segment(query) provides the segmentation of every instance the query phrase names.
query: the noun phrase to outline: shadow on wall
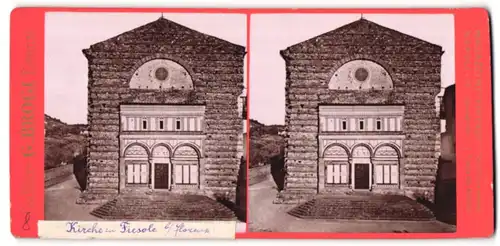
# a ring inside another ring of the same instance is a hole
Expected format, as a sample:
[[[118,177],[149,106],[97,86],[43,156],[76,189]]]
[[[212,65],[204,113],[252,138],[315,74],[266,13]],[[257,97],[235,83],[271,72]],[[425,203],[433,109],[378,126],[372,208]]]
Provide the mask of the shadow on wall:
[[[246,206],[247,192],[246,185],[247,187],[246,173],[247,175],[246,161],[242,158],[240,162],[240,166],[237,179],[236,195],[234,203],[227,197],[216,197],[217,202],[222,204],[233,211],[239,221],[246,222]]]
[[[443,166],[452,164],[440,158],[436,178],[434,190],[434,201],[428,195],[420,194],[414,194],[416,201],[425,206],[432,211],[435,216],[437,220],[449,224],[456,225],[456,179],[444,179],[440,178],[444,169]]]
[[[280,191],[284,189],[285,176],[284,153],[284,149],[281,149],[279,154],[274,156],[270,158],[271,170],[271,174],[275,183],[277,187],[278,191]]]
[[[236,197],[236,215],[240,221],[246,222],[247,192],[247,169],[246,160],[243,158],[241,158],[240,166],[237,180]]]
[[[86,189],[87,183],[88,172],[87,167],[86,153],[74,157],[73,162],[73,173],[80,187],[80,190],[83,191]]]
[[[437,219],[444,222],[452,224],[456,224],[456,151],[456,146],[455,129],[456,125],[455,120],[456,106],[455,85],[450,85],[445,89],[441,104],[440,113],[440,118],[446,122],[445,131],[441,133],[441,154],[439,161],[436,177],[435,190],[435,209],[434,211]]]
[[[434,212],[437,219],[443,222],[456,225],[456,199],[457,201],[456,192],[456,179],[440,179],[444,170],[444,166],[449,165],[456,165],[455,164],[440,158],[439,162],[438,171],[436,179],[435,192],[435,205]]]

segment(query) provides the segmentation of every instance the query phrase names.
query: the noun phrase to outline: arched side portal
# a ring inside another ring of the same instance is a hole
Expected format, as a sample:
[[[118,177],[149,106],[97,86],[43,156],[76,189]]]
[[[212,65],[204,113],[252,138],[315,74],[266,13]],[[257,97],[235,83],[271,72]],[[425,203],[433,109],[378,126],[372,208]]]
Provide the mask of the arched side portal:
[[[348,148],[344,146],[335,144],[327,147],[324,152],[323,156],[325,167],[325,185],[337,185],[342,184],[347,185],[349,182],[349,164],[348,159],[349,157]]]
[[[385,145],[378,148],[374,154],[373,162],[375,169],[374,171],[375,175],[375,181],[377,185],[398,185],[400,182],[399,170],[400,168],[399,161],[400,163],[400,156],[397,150],[393,147],[389,145]]]
[[[173,157],[172,161],[173,165],[175,186],[199,186],[200,182],[200,159],[199,150],[195,146],[189,145],[180,145],[174,150]]]
[[[123,156],[125,164],[126,182],[126,186],[143,185],[148,185],[150,180],[150,170],[148,158],[149,158],[149,153],[148,149],[141,145],[135,144],[130,144],[125,150]]]

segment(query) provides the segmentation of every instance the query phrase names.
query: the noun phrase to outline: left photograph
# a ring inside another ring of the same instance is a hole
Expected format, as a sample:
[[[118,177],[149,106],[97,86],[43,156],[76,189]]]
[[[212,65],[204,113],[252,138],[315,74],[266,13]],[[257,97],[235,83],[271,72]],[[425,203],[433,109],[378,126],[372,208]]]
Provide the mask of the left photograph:
[[[246,126],[246,14],[146,13],[84,13],[52,12],[45,15],[45,220],[235,220],[246,223],[246,162],[245,158]]]

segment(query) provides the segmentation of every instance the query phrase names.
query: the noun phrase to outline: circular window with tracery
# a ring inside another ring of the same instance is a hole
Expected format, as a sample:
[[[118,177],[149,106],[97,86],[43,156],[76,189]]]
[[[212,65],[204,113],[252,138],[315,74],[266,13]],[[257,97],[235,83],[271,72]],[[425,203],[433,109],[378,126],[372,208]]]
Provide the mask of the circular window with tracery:
[[[166,68],[162,67],[158,68],[157,68],[155,72],[155,78],[161,81],[163,81],[167,79],[168,75],[168,70]]]
[[[354,76],[357,81],[362,82],[366,81],[369,75],[369,73],[367,69],[362,67],[355,70]]]

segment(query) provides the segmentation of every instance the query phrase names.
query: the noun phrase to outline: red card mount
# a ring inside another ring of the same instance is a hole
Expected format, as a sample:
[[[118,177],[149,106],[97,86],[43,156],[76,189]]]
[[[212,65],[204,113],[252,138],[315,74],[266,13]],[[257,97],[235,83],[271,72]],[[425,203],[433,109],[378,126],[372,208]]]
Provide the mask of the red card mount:
[[[456,144],[454,152],[456,167],[456,225],[455,232],[419,233],[409,232],[405,233],[395,232],[368,233],[364,232],[298,232],[270,230],[273,232],[259,231],[252,231],[252,189],[246,186],[242,186],[248,196],[245,209],[242,202],[237,203],[240,207],[236,210],[246,214],[247,224],[247,232],[237,233],[235,238],[292,238],[297,239],[312,238],[440,238],[477,237],[490,237],[494,231],[494,226],[493,147],[492,93],[490,23],[488,13],[485,9],[474,8],[466,9],[229,9],[187,8],[169,9],[161,8],[19,8],[13,10],[11,14],[11,37],[10,100],[10,141],[11,209],[11,226],[12,234],[17,237],[38,237],[38,221],[47,220],[44,194],[47,183],[47,172],[44,168],[46,147],[44,141],[46,127],[44,117],[46,97],[44,90],[49,82],[45,81],[46,65],[45,41],[46,35],[46,14],[55,12],[92,13],[182,13],[238,14],[246,15],[246,32],[246,44],[225,46],[225,43],[219,43],[221,47],[231,47],[220,54],[222,60],[216,62],[219,67],[215,69],[213,73],[207,72],[210,68],[208,63],[194,69],[190,67],[195,63],[190,60],[184,63],[179,60],[176,64],[161,61],[160,59],[176,61],[174,56],[164,57],[158,53],[142,62],[153,61],[160,65],[165,66],[156,80],[152,77],[151,82],[160,91],[163,85],[170,83],[173,89],[182,91],[175,95],[185,95],[183,91],[185,84],[197,86],[202,82],[210,86],[211,75],[228,73],[220,66],[235,66],[242,65],[245,58],[246,73],[238,73],[238,81],[242,83],[244,75],[246,91],[243,95],[246,109],[246,117],[241,116],[247,123],[243,126],[246,132],[251,133],[253,114],[249,113],[251,100],[259,100],[259,95],[252,94],[258,83],[253,81],[255,77],[251,70],[259,68],[251,59],[258,59],[258,50],[254,35],[259,32],[255,28],[253,20],[259,16],[275,14],[287,15],[300,14],[357,14],[362,13],[367,15],[376,14],[404,14],[408,15],[427,14],[448,14],[454,16],[454,52],[455,56],[454,71],[454,84],[456,120],[455,132]],[[125,173],[135,169],[135,164],[126,164],[126,158],[122,161],[121,153],[125,153],[127,149],[122,151],[118,148],[129,142],[124,136],[121,144],[116,147],[106,147],[108,154],[88,153],[87,158],[93,158],[106,155],[105,159],[95,159],[92,165],[120,165],[122,173],[111,174],[107,175],[97,173],[92,173],[94,169],[90,168],[91,176],[84,180],[91,187],[103,187],[105,183],[112,183],[116,189],[107,188],[106,192],[118,194],[127,189],[127,185],[137,181],[141,185],[142,180],[151,180],[142,185],[154,189],[163,186],[173,190],[177,187],[197,187],[201,189],[206,186],[206,191],[224,190],[225,185],[236,185],[230,182],[220,179],[214,180],[210,173],[216,172],[217,168],[212,170],[208,168],[215,163],[222,163],[224,158],[217,154],[212,155],[210,147],[197,149],[194,142],[183,147],[165,144],[165,148],[168,153],[173,167],[177,165],[175,160],[181,160],[187,163],[195,159],[189,159],[190,153],[199,158],[196,163],[203,163],[206,169],[197,169],[189,172],[189,175],[199,175],[187,182],[182,178],[184,174],[177,168],[179,180],[175,179],[175,175],[165,179],[153,176],[153,171],[147,171],[138,164],[137,179],[131,173],[129,181]],[[313,79],[323,76],[343,76],[342,71],[346,70],[347,78],[351,78],[350,83],[346,90],[364,90],[363,83],[383,83],[374,80],[372,71],[378,71],[403,74],[402,68],[387,70],[391,65],[391,61],[384,63],[379,67],[368,62],[349,63],[353,60],[364,60],[363,56],[353,53],[347,47],[345,53],[349,53],[350,58],[339,58],[326,72],[322,70],[321,74],[301,79],[299,72],[317,70],[329,62],[323,61],[316,61],[314,65],[301,67],[299,65],[307,64],[309,57],[302,57],[301,52],[332,46],[328,43],[314,44],[305,41],[300,45],[281,51],[281,56],[285,59],[288,73],[287,87],[294,83],[305,83],[303,87],[291,88],[288,92],[287,96],[298,90],[303,90],[304,94],[293,97],[290,102],[290,108],[298,105],[304,109],[289,109],[289,112],[308,112],[307,107],[314,104],[314,113],[320,112],[316,118],[321,118],[321,114],[330,110],[338,110],[340,106],[351,105],[351,103],[338,103],[343,100],[340,96],[335,103],[328,103],[319,102],[320,98],[331,98],[327,95],[308,97],[307,93],[313,90],[317,83]],[[317,149],[313,149],[313,155],[319,160],[314,168],[302,167],[295,163],[293,158],[302,158],[310,154],[295,155],[291,146],[286,152],[288,157],[284,161],[287,166],[287,178],[282,191],[277,196],[275,201],[284,204],[301,194],[297,188],[309,178],[313,177],[314,185],[301,187],[323,195],[331,187],[337,187],[333,184],[337,179],[340,183],[345,182],[345,187],[356,193],[356,189],[365,185],[363,179],[355,175],[366,173],[372,178],[366,183],[366,187],[376,187],[372,185],[383,181],[385,176],[376,176],[377,168],[353,168],[352,172],[340,166],[337,170],[335,165],[342,165],[335,162],[342,154],[334,155],[331,159],[319,157]],[[189,136],[198,136],[202,132],[190,133],[191,129],[196,129],[195,116],[190,119],[182,121],[157,120],[154,124],[141,122],[138,126],[144,125],[149,131],[153,127],[159,127],[166,132],[168,127],[173,126],[178,132],[185,125]],[[97,44],[84,51],[85,57],[91,61],[88,69],[100,69],[100,65],[115,58],[110,57],[104,58],[98,55],[106,56],[106,49],[113,45],[104,42],[101,46]],[[324,136],[320,123],[310,126],[302,126],[303,136],[311,129],[314,139],[318,139],[318,128],[320,132],[319,138],[324,137],[325,141],[330,141],[333,135],[338,137],[339,133],[328,133],[327,121],[324,126]],[[387,125],[389,130],[392,118],[386,122],[381,119],[380,124],[375,121],[361,119],[352,123],[357,125],[356,131],[364,130],[365,126],[383,129]],[[103,194],[88,188],[77,200],[83,204],[91,200],[95,201],[105,199],[95,194]],[[201,112],[199,117],[208,117],[211,102],[207,101],[204,107],[186,109],[187,114]],[[123,62],[116,65],[116,72],[133,76],[134,73],[123,72],[119,66],[127,66],[141,72],[139,64],[127,64]],[[250,148],[255,138],[247,137],[242,143],[246,156],[252,157]],[[289,139],[294,133],[294,121],[290,119],[288,127],[283,128],[284,136]],[[410,178],[406,178],[406,186],[424,187],[423,183],[440,181],[417,180],[413,184]],[[405,75],[393,76],[389,84],[395,88],[402,82]],[[407,133],[402,141],[401,150],[413,149],[407,137],[414,133]],[[252,179],[252,169],[247,169],[254,164],[249,158],[245,158],[247,167],[246,180]],[[433,76],[425,73],[432,73],[433,69],[431,64],[440,64],[433,61],[428,64],[422,76],[427,78]],[[211,95],[206,97],[217,99],[232,94],[227,86],[219,90],[225,89],[229,90],[219,95]],[[377,149],[366,145],[367,153],[371,154],[370,161],[377,160],[377,155],[373,152]],[[159,173],[165,171],[165,176],[175,172],[165,166],[153,169]],[[94,149],[100,148],[98,144],[110,140],[102,138],[89,141],[94,145]],[[351,112],[369,112],[369,108],[352,107]],[[164,100],[160,96],[149,91],[148,98],[154,98],[154,100]],[[332,83],[343,83],[346,81],[339,79],[329,79],[323,84]],[[133,106],[128,109],[120,109],[120,115],[125,115],[133,111]],[[407,156],[405,163],[407,169],[399,169],[405,172],[413,165]],[[146,103],[142,102],[135,105],[145,112],[150,109],[144,107]],[[312,171],[310,175],[296,173],[292,170]],[[130,42],[124,36],[111,42]],[[350,164],[356,157],[349,152],[355,148],[348,149]],[[157,166],[156,157],[151,154],[150,163]],[[97,72],[91,70],[89,80],[95,81],[94,76]],[[433,155],[426,158],[435,160],[436,170],[438,157]],[[298,98],[307,98],[307,100],[301,103],[293,101]],[[141,149],[137,148],[135,153],[137,158],[142,154]],[[215,134],[214,138],[224,141],[224,136]],[[306,116],[295,119],[305,124]],[[343,92],[330,92],[340,95],[357,92]],[[372,92],[360,92],[367,96],[369,101]],[[352,66],[355,76],[349,76],[350,66]],[[241,58],[241,63],[233,64],[228,63]],[[346,120],[345,131],[350,127],[350,121]],[[182,158],[176,157],[175,149],[183,150],[178,153]],[[177,76],[188,76],[185,74],[193,74],[190,78],[186,79]],[[162,22],[157,25],[174,25],[169,22]],[[103,136],[109,136],[115,133],[97,133]],[[223,42],[218,39],[206,39],[212,42]],[[94,131],[94,137],[99,126],[95,126],[90,134]],[[108,96],[112,94],[123,89],[118,89],[114,91],[109,91]],[[117,128],[131,126],[124,124],[118,124]],[[186,52],[197,47],[191,47],[178,53]],[[113,81],[112,75],[108,78],[102,76],[107,81]],[[413,158],[424,158],[419,154],[414,154]],[[142,82],[138,82],[136,89],[141,89]],[[146,149],[147,156],[155,150]],[[208,151],[205,156],[200,156],[201,151]],[[192,166],[201,168],[201,164],[189,164]],[[147,26],[140,30],[145,32],[149,30]],[[342,121],[335,126],[343,128]],[[402,158],[401,153],[396,151],[396,156]],[[354,83],[359,83],[353,88],[348,87]],[[101,105],[103,111],[107,110],[105,105]],[[324,88],[332,90],[338,90],[339,88]],[[317,37],[318,42],[322,42],[321,37]],[[227,81],[231,80],[232,76],[227,76]],[[411,128],[408,122],[404,127]],[[395,122],[399,116],[393,116]],[[134,35],[133,30],[127,35]],[[403,114],[401,117],[412,118]],[[117,153],[108,152],[116,149]],[[229,169],[224,171],[229,176]],[[142,172],[149,176],[142,177]],[[398,150],[396,142],[393,147]],[[116,205],[123,201],[118,199]],[[409,111],[407,104],[402,103]],[[101,124],[105,124],[106,120],[102,120]],[[337,59],[329,57],[330,61]],[[397,123],[394,123],[394,127],[398,127]],[[304,151],[311,148],[304,147]],[[329,163],[333,163],[330,170]],[[434,140],[439,141],[434,137],[430,137]],[[239,170],[236,167],[230,170]],[[122,99],[121,95],[115,97]],[[108,106],[114,102],[109,101]],[[79,220],[69,218],[66,220]],[[293,68],[290,64],[297,65]],[[163,88],[168,94],[168,89]],[[168,102],[175,105],[174,101]],[[361,126],[359,121],[364,121]],[[228,156],[225,160],[232,159]],[[344,99],[347,102],[352,99]],[[340,151],[343,145],[339,145]],[[289,118],[294,116],[290,113]],[[192,149],[186,147],[191,145]],[[338,171],[340,175],[335,176]],[[296,177],[305,178],[301,180]],[[171,80],[174,76],[176,80]],[[286,146],[294,145],[290,143]],[[361,156],[362,151],[358,151]],[[97,59],[101,59],[98,63]],[[164,110],[168,111],[168,107]]]

